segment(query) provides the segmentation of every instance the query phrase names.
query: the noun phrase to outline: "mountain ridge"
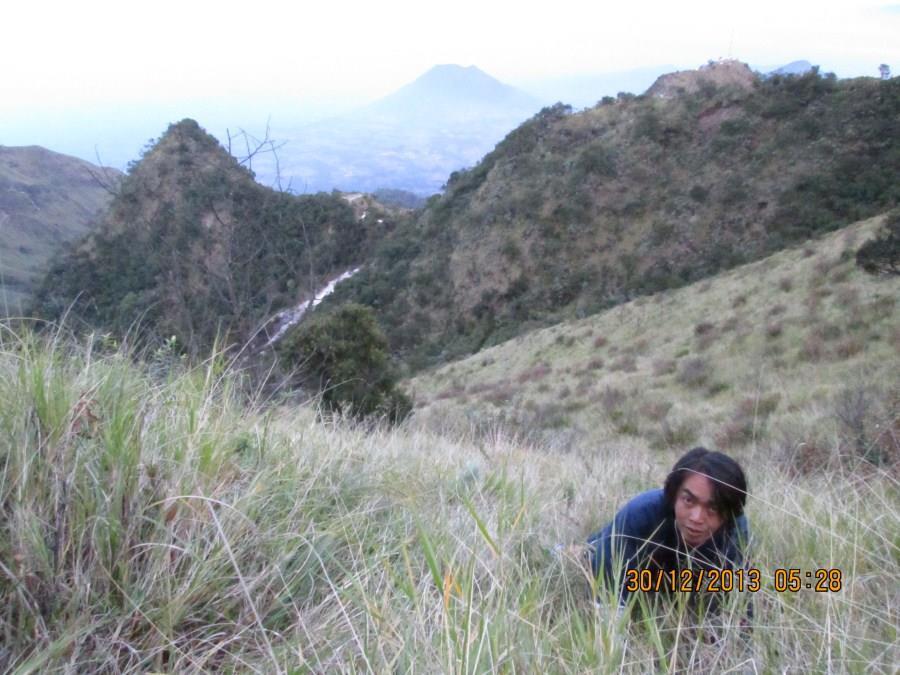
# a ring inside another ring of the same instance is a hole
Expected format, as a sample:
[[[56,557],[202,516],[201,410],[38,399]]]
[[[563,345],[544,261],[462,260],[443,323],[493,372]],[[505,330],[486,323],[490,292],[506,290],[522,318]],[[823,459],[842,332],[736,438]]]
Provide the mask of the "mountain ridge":
[[[216,150],[236,173],[203,173],[204,159],[191,155],[191,143],[159,143],[178,150],[166,164],[169,184],[180,196],[168,202],[156,225],[182,281],[157,282],[165,267],[159,263],[134,288],[118,283],[99,284],[91,272],[79,280],[73,271],[102,266],[88,258],[59,263],[58,277],[47,282],[52,317],[87,283],[104,300],[103,317],[134,317],[135,306],[177,308],[154,317],[161,329],[201,346],[210,343],[219,315],[238,337],[251,334],[269,310],[297,304],[299,288],[314,289],[319,282],[365,262],[363,270],[337,287],[317,312],[350,300],[373,307],[395,353],[413,370],[468,354],[536,327],[594,313],[640,295],[683,285],[896,205],[900,198],[894,178],[900,170],[900,81],[860,80],[841,82],[814,72],[801,76],[718,83],[694,73],[696,87],[680,87],[667,97],[622,95],[578,114],[562,104],[546,108],[513,131],[472,169],[451,173],[444,195],[432,197],[421,212],[396,220],[353,212],[333,194],[298,199],[261,188],[221,147]],[[138,167],[125,179],[117,224],[136,228],[130,213],[153,198],[158,171],[144,180]],[[307,207],[320,214],[309,247],[298,241],[310,234],[297,228]],[[122,238],[104,244],[124,261],[136,248]],[[228,283],[240,272],[242,295],[233,298]],[[203,318],[200,339],[195,340],[191,311]],[[311,250],[315,271],[305,274]],[[264,239],[265,227],[273,227],[271,240]],[[189,265],[176,256],[188,250]],[[194,121],[185,132],[200,134]]]
[[[663,97],[623,95],[577,114],[563,105],[548,107],[512,132],[474,168],[452,174],[443,195],[432,198],[413,223],[396,231],[394,246],[377,255],[371,266],[337,289],[330,302],[352,300],[378,308],[394,349],[417,367],[441,363],[547,323],[590,314],[642,294],[681,285],[847,223],[882,212],[900,203],[900,189],[892,178],[900,172],[900,79],[881,81],[870,78],[842,81],[812,71],[804,75],[762,79],[742,64],[720,64],[661,80],[669,89]]]
[[[52,255],[62,246],[84,235],[110,200],[110,193],[122,175],[117,170],[98,167],[86,161],[35,145],[25,146],[0,146],[0,275],[3,297],[0,307],[0,314],[19,313],[30,298],[35,283],[39,281]]]

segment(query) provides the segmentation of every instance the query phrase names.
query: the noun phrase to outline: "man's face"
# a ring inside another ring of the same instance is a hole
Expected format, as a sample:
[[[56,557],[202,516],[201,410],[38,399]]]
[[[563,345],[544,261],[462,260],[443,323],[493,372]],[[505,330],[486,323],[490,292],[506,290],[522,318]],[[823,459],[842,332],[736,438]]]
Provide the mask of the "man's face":
[[[713,504],[713,484],[707,477],[692,472],[683,482],[676,494],[674,510],[676,524],[686,544],[692,547],[699,546],[711,538],[724,522],[724,517]]]

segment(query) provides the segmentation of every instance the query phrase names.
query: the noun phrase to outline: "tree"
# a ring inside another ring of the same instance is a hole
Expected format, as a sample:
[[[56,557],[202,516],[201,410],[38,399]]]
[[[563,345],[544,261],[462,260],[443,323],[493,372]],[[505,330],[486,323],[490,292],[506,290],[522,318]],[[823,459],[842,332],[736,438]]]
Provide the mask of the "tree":
[[[869,240],[856,252],[856,264],[871,274],[885,274],[900,275],[900,210],[896,210],[889,215],[882,228],[874,239]]]
[[[347,410],[354,416],[360,418],[375,415],[385,416],[392,422],[399,422],[408,415],[412,407],[410,399],[397,388],[397,378],[389,357],[386,338],[378,326],[371,308],[350,302],[327,314],[313,317],[301,323],[279,345],[279,355],[289,364],[299,370],[299,384],[320,393],[323,406],[328,412]]]

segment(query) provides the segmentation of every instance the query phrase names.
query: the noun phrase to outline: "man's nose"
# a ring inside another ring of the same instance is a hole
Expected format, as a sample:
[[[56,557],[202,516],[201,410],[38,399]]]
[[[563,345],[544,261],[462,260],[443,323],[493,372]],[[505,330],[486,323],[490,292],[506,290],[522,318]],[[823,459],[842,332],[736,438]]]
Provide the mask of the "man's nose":
[[[704,521],[705,510],[701,505],[697,505],[691,509],[689,514],[691,521],[697,522],[699,523]]]

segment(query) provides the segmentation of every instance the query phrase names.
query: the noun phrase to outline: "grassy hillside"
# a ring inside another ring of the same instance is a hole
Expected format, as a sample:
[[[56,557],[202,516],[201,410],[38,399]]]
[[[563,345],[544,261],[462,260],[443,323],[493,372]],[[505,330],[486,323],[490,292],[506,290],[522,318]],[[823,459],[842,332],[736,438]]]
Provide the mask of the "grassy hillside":
[[[727,62],[662,78],[647,96],[610,99],[576,115],[563,106],[549,107],[511,133],[473,169],[452,174],[444,194],[432,199],[417,219],[381,245],[370,266],[336,294],[333,302],[354,300],[377,308],[394,347],[414,367],[445,362],[539,326],[588,315],[644,294],[681,286],[863,218],[870,217],[900,203],[896,177],[900,172],[900,78],[884,81],[866,78],[841,81],[817,74],[759,80],[742,64]]]
[[[0,316],[18,315],[45,271],[50,259],[63,245],[84,235],[110,201],[110,195],[101,183],[105,182],[111,190],[120,176],[118,171],[96,167],[87,162],[36,147],[0,147]]]
[[[875,232],[881,217],[857,224],[685,288],[643,297],[597,315],[528,334],[411,380],[408,386],[421,406],[419,416],[460,419],[465,424],[502,424],[521,437],[558,437],[561,429],[568,443],[602,443],[621,438],[655,451],[703,443],[748,455],[762,450],[785,465],[813,468],[838,462],[835,452],[867,456],[879,462],[900,459],[900,389],[896,386],[900,365],[900,279],[872,277],[855,266],[854,251]]]
[[[410,422],[396,430],[317,422],[314,409],[245,398],[239,374],[218,356],[186,372],[165,349],[135,357],[98,342],[79,343],[0,330],[0,585],[0,669],[23,673],[64,671],[149,672],[645,672],[662,671],[893,672],[897,662],[900,490],[896,474],[898,338],[896,281],[865,278],[841,254],[857,245],[874,225],[869,221],[689,288],[630,303],[591,319],[532,334],[410,383],[436,398]],[[729,450],[744,462],[751,483],[747,513],[756,539],[752,562],[763,574],[752,633],[739,628],[747,597],[735,596],[719,619],[698,622],[676,604],[628,622],[610,616],[589,601],[588,580],[575,549],[556,557],[549,552],[558,543],[581,542],[636,491],[659,485],[675,457],[698,439]],[[587,367],[593,391],[621,390],[622,414],[612,407],[563,409],[559,424],[512,421],[533,397],[538,406],[592,398],[576,389]],[[842,569],[842,591],[776,593],[772,576],[778,567]],[[753,420],[750,433],[715,440],[736,409]],[[484,385],[505,378],[519,407]],[[656,431],[665,418],[678,435],[658,443]]]

